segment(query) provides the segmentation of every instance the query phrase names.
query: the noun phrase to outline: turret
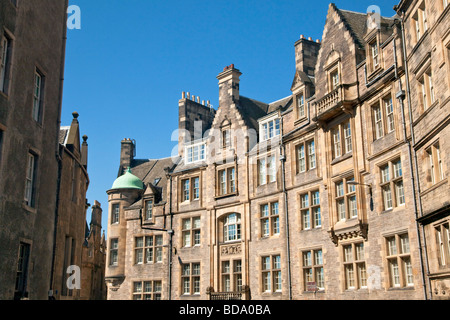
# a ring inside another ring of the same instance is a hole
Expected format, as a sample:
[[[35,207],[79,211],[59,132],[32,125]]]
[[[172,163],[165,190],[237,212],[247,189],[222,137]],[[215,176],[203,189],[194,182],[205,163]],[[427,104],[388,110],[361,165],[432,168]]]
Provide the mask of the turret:
[[[115,286],[120,285],[124,278],[125,270],[125,258],[127,223],[124,214],[124,208],[127,208],[141,197],[144,191],[144,184],[139,178],[132,174],[131,170],[128,166],[125,173],[115,180],[111,189],[107,191],[109,204],[108,229],[108,235],[105,279],[110,285]]]

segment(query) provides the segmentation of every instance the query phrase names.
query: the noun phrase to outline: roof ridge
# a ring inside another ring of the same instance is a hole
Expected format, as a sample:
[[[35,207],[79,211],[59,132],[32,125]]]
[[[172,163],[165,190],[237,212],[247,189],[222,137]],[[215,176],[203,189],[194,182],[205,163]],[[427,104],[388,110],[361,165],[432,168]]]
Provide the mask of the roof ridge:
[[[270,103],[268,104],[270,105],[281,101],[288,98],[292,97],[292,95],[289,95],[285,97],[277,100]]]

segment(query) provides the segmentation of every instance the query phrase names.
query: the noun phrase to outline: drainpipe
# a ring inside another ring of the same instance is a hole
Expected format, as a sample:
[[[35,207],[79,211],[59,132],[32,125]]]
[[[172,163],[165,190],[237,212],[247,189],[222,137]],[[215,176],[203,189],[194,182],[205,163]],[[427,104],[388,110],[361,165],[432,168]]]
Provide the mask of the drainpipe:
[[[291,265],[290,250],[290,239],[289,226],[288,203],[288,197],[286,188],[285,175],[285,161],[286,163],[285,147],[281,137],[280,152],[280,160],[282,168],[281,172],[282,174],[282,185],[284,196],[284,205],[285,217],[286,239],[287,243],[286,248],[287,262],[288,284],[288,288],[289,300],[292,300],[292,293],[291,276],[290,263]]]
[[[169,276],[168,283],[169,281],[168,288],[169,292],[168,293],[168,300],[170,301],[172,298],[172,269],[173,241],[174,232],[173,231],[173,222],[172,201],[172,176],[168,171],[166,174],[169,180],[169,203],[170,225],[170,230],[169,234],[170,238],[169,243],[169,271],[168,269]]]
[[[399,78],[399,92],[397,96],[401,106],[404,137],[405,142],[408,144],[409,152],[408,151],[411,175],[411,183],[413,191],[413,197],[414,209],[416,220],[416,230],[418,238],[418,245],[424,295],[424,299],[428,301],[426,277],[429,273],[427,252],[423,249],[421,241],[421,235],[419,223],[417,220],[419,216],[423,216],[420,192],[420,182],[417,180],[417,193],[416,188],[415,177],[419,178],[418,169],[417,155],[413,146],[415,145],[415,138],[413,124],[412,107],[410,90],[409,75],[405,38],[404,21],[404,11],[402,11],[401,19],[397,19],[400,23],[401,31],[402,46],[406,84],[406,95],[408,103],[409,120],[411,139],[411,143],[406,136],[406,126],[404,116],[404,107],[403,103],[404,93],[401,85],[401,81]],[[422,227],[422,237],[425,239],[424,231]],[[431,286],[429,286],[430,290],[430,299],[431,297]],[[425,261],[426,272],[424,268],[424,261]],[[425,253],[425,260],[423,257]]]
[[[57,175],[56,198],[55,206],[54,229],[53,239],[52,260],[50,272],[50,281],[48,295],[48,300],[54,300],[53,291],[53,280],[55,263],[56,251],[57,229],[58,220],[59,216],[59,206],[60,188],[61,182],[62,160],[59,143],[59,138],[56,139],[55,154],[58,167]],[[64,10],[65,10],[63,23],[62,44],[61,50],[60,73],[60,82],[58,102],[59,105],[58,112],[56,136],[58,138],[61,124],[61,118],[63,95],[64,71],[67,36],[67,12],[69,0],[65,0]]]

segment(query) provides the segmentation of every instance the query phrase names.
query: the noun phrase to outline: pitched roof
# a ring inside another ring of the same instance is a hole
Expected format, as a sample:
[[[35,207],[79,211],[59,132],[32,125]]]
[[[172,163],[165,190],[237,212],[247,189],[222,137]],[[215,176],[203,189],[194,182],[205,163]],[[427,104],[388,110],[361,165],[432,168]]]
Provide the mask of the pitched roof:
[[[364,13],[356,12],[340,9],[339,10],[333,2],[331,5],[339,15],[354,39],[356,44],[358,44],[361,48],[365,46],[366,42],[364,41],[364,37],[368,30],[367,24],[368,18],[368,13]],[[385,17],[381,16],[380,24],[385,24],[393,21],[393,18]]]
[[[267,115],[268,109],[269,109],[269,105],[260,101],[252,99],[243,96],[239,96],[239,110],[247,126],[258,131],[259,128],[258,119]]]
[[[131,166],[131,170],[134,175],[141,179],[145,186],[149,184],[153,185],[154,189],[158,190],[161,197],[161,201],[164,201],[166,198],[167,182],[168,182],[164,168],[168,167],[172,169],[175,165],[174,161],[177,162],[179,157],[173,159],[169,156],[168,158],[156,159],[136,159],[132,161]]]

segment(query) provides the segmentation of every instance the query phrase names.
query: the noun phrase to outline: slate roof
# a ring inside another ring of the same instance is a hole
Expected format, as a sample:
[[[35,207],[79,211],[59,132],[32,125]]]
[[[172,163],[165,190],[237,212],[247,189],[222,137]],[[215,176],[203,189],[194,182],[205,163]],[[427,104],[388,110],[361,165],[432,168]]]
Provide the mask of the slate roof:
[[[239,105],[239,110],[244,120],[248,127],[254,129],[259,133],[259,124],[258,120],[264,117],[269,114],[281,109],[281,111],[285,111],[291,104],[292,100],[292,96],[289,96],[268,104],[254,99],[248,98],[244,96],[240,96]]]
[[[245,122],[248,127],[259,131],[258,119],[264,117],[268,113],[269,105],[260,101],[241,96],[239,98],[239,110]]]
[[[137,159],[133,160],[130,167],[133,174],[142,180],[146,187],[149,183],[153,185],[158,192],[161,197],[160,201],[166,201],[166,193],[168,180],[165,173],[165,168],[170,166],[171,170],[175,165],[172,158],[168,157],[169,158],[155,159]],[[176,158],[176,161],[179,161],[179,158]]]
[[[366,13],[355,12],[341,9],[338,9],[333,3],[334,8],[338,13],[344,22],[358,45],[362,48],[366,45],[364,38],[368,30],[367,26],[368,14]],[[394,18],[385,17],[381,16],[381,24],[393,23]]]

